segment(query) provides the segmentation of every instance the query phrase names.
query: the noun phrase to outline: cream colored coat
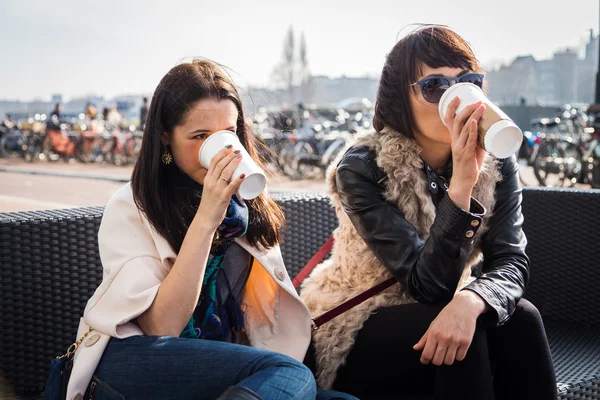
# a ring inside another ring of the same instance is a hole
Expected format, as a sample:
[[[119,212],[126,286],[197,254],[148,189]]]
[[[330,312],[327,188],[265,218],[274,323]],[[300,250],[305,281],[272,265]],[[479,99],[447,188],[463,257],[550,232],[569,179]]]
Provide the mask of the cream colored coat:
[[[77,332],[78,339],[91,327],[95,328],[75,353],[73,369],[67,391],[67,399],[72,399],[84,393],[111,337],[122,338],[143,334],[140,328],[132,321],[150,307],[162,282],[168,274],[174,263],[176,255],[166,240],[153,229],[148,221],[135,205],[129,182],[109,200],[104,212],[98,235],[100,256],[103,268],[103,280],[87,304]],[[255,259],[247,284],[242,302],[247,306],[246,317],[246,330],[252,346],[282,353],[302,361],[309,344],[311,332],[309,311],[298,296],[286,271],[279,247],[275,247],[267,251],[262,251],[252,246],[243,237],[235,240]]]

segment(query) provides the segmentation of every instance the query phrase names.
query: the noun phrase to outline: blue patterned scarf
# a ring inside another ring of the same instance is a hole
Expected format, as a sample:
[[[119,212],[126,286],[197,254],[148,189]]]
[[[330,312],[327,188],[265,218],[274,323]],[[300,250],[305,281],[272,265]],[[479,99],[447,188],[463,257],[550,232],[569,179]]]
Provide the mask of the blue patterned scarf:
[[[183,338],[192,338],[216,340],[226,340],[231,332],[239,332],[244,330],[244,316],[239,303],[231,289],[231,285],[223,268],[223,261],[226,251],[233,242],[234,238],[245,235],[248,227],[248,208],[234,195],[230,201],[225,218],[217,230],[217,233],[212,245],[208,260],[201,290],[201,296],[194,314],[202,317],[197,320],[192,316],[179,336]],[[223,299],[218,283],[221,278],[225,281],[229,289],[227,298]]]

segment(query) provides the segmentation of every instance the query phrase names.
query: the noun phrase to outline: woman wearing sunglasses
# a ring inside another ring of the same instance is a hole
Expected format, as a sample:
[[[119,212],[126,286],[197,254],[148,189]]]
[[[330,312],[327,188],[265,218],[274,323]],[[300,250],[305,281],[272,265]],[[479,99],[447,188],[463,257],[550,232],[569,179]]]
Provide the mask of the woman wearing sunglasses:
[[[446,89],[457,82],[467,82],[483,87],[484,75],[470,46],[456,33],[441,26],[421,26],[398,42],[387,57],[381,77],[374,117],[376,132],[359,139],[328,171],[328,180],[340,226],[335,232],[336,244],[331,258],[313,272],[302,287],[302,297],[315,317],[393,276],[399,282],[317,329],[313,335],[317,380],[320,387],[342,390],[363,399],[432,396],[437,399],[556,399],[556,381],[544,327],[538,310],[522,297],[529,277],[529,261],[525,253],[526,239],[522,229],[521,194],[515,157],[498,160],[477,146],[477,127],[486,106],[474,103],[455,116],[461,98],[454,98],[444,122],[438,114],[438,102]]]

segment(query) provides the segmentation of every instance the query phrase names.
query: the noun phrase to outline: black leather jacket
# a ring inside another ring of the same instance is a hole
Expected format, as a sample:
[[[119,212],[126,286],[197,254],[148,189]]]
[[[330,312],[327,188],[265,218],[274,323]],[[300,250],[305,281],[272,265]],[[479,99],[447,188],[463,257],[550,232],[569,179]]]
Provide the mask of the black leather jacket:
[[[437,208],[436,215],[428,240],[423,240],[398,207],[384,199],[386,174],[376,165],[376,153],[367,147],[353,147],[344,156],[337,168],[336,177],[337,191],[346,212],[359,233],[368,246],[393,275],[414,298],[421,303],[432,304],[451,300],[455,291],[485,213],[484,208],[473,198],[469,212],[457,207],[445,192],[451,177],[451,167],[445,179],[426,165],[423,172],[430,184],[430,191]],[[489,222],[489,230],[482,235],[481,244],[484,260],[477,279],[464,289],[478,293],[497,314],[497,324],[501,325],[509,319],[524,291],[529,275],[529,260],[525,253],[526,239],[522,229],[523,217],[521,211],[522,193],[518,178],[518,164],[513,157],[501,161],[501,172],[504,178],[496,185],[496,205]]]

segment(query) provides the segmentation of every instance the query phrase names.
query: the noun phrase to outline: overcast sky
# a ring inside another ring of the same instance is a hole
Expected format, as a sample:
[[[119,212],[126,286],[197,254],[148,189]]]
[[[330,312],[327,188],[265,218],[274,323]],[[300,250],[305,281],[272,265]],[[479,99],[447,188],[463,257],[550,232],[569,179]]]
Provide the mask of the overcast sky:
[[[449,25],[468,39],[484,66],[492,60],[510,61],[517,55],[532,54],[539,59],[550,58],[555,50],[569,46],[581,48],[591,29],[598,33],[599,17],[599,0],[544,1],[540,0],[481,0],[473,3],[442,1],[356,0],[334,1],[322,0],[254,1],[244,0],[206,1],[175,0],[154,2],[133,0],[108,0],[91,2],[86,0],[0,0],[0,99],[30,100],[34,98],[49,100],[53,93],[63,94],[65,99],[90,94],[109,95],[151,93],[166,72],[184,59],[196,56],[212,59],[231,68],[238,84],[269,85],[272,69],[281,57],[285,33],[291,24],[298,36],[303,30],[306,37],[310,70],[313,74],[336,76],[344,74],[350,76],[378,75],[385,56],[402,34],[402,28],[413,23],[436,23]]]

